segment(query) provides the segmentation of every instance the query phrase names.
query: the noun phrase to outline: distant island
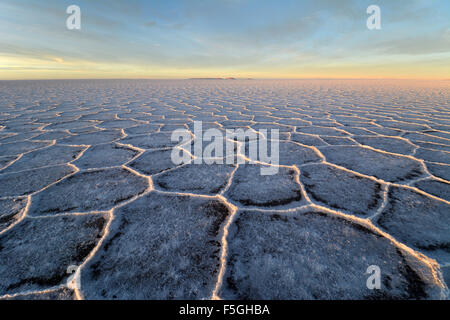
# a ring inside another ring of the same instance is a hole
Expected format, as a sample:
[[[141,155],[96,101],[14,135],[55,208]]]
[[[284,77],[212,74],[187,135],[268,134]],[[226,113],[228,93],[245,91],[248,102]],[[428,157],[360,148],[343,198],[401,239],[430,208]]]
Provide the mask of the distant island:
[[[231,77],[228,77],[224,78],[190,78],[187,80],[238,80],[237,78]],[[242,80],[252,80],[252,78],[241,78],[243,79],[239,79]]]

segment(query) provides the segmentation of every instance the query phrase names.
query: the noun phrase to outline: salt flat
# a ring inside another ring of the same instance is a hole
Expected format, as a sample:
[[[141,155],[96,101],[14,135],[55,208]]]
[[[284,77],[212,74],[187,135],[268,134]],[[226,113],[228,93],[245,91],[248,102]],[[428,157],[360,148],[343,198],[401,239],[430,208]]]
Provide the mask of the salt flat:
[[[0,299],[381,299],[447,299],[450,282],[450,81],[336,80],[72,80],[68,81],[1,81],[0,89]],[[181,128],[193,131],[194,121],[202,121],[204,128],[216,128],[221,131],[234,128],[279,130],[280,167],[275,175],[265,176],[259,174],[265,163],[250,163],[247,141],[232,141],[244,164],[173,164],[170,155],[175,143],[170,140],[172,130]],[[366,268],[375,264],[381,268],[381,289],[368,290]]]

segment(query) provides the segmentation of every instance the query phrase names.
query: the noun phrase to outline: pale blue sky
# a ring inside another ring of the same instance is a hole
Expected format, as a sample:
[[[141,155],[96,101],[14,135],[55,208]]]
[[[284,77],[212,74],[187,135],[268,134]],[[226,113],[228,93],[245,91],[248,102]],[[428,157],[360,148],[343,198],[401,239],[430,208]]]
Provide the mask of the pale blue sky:
[[[317,0],[313,1],[215,0],[153,1],[59,0],[0,0],[0,78],[90,78],[119,77],[178,78],[202,76],[229,76],[275,78],[291,77],[367,77],[450,78],[450,0]],[[366,28],[366,8],[372,4],[380,5],[382,17],[382,30],[371,31]],[[67,5],[75,4],[81,7],[81,30],[67,30],[65,26]]]

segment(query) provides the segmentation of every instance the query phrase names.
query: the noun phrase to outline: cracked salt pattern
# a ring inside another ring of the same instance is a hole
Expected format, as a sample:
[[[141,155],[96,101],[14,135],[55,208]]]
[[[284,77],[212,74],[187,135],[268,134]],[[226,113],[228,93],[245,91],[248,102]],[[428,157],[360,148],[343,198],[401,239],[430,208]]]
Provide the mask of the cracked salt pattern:
[[[244,299],[407,299],[448,298],[450,263],[450,89],[449,81],[421,81],[243,80],[230,81],[170,80],[81,80],[77,81],[46,81],[0,82],[0,290],[0,299],[174,299],[178,298],[209,299],[231,298]],[[174,144],[170,140],[171,131],[178,128],[193,130],[193,121],[203,121],[203,129],[280,129],[280,168],[274,176],[260,176],[261,162],[249,164],[246,141],[235,141],[237,155],[247,163],[234,165],[175,165],[169,159]],[[382,273],[382,290],[373,292],[365,287],[366,269],[371,264],[380,265]],[[74,274],[66,273],[69,266],[75,266]]]

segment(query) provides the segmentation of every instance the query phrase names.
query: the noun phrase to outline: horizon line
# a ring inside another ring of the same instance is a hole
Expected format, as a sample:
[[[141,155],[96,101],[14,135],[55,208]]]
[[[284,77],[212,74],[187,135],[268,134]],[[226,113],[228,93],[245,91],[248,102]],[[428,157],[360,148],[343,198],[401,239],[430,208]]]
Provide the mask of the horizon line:
[[[237,77],[192,77],[188,78],[184,77],[178,78],[47,78],[31,78],[9,79],[0,79],[0,81],[52,81],[95,80],[202,80],[206,81],[211,80],[222,80],[226,81],[241,80],[306,80],[408,80],[412,81],[416,80],[421,81],[450,81],[450,78],[364,78],[338,77],[334,78],[322,77],[288,78],[266,78],[244,77],[243,78]]]

